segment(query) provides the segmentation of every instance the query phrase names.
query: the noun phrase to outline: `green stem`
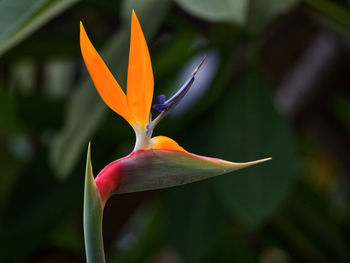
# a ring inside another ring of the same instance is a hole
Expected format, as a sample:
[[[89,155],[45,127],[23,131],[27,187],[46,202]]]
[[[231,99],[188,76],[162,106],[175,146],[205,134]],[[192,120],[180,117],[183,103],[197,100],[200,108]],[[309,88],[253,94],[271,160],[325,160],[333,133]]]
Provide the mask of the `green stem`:
[[[92,171],[90,147],[90,142],[89,144],[87,155],[85,181],[84,204],[84,231],[85,247],[87,263],[105,263],[105,257],[103,244],[102,229],[103,207],[99,195],[97,187],[95,183]]]

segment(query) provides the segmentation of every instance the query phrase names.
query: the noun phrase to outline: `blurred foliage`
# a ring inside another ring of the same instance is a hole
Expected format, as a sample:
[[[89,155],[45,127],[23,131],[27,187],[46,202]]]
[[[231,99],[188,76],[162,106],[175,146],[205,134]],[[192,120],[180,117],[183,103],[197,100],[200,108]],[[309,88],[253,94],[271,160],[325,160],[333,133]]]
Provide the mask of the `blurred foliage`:
[[[219,117],[214,122],[214,131],[217,137],[214,143],[213,148],[216,154],[221,154],[225,158],[229,158],[240,161],[266,155],[266,151],[273,157],[273,161],[260,167],[238,171],[235,176],[223,176],[217,180],[218,184],[217,192],[227,210],[247,224],[256,225],[277,208],[288,192],[291,181],[296,174],[294,141],[286,120],[281,117],[274,107],[271,89],[257,68],[253,66],[248,66],[241,83],[232,93],[232,95],[222,99],[222,106],[218,108]],[[283,155],[279,154],[283,148]]]
[[[272,156],[271,162],[213,179],[172,189],[144,193],[115,196],[107,205],[104,232],[108,262],[350,262],[350,203],[349,196],[350,157],[349,35],[350,17],[349,0],[264,1],[244,0],[207,1],[191,0],[126,0],[120,1],[98,0],[29,0],[1,0],[0,5],[0,262],[84,262],[82,211],[85,153],[88,141],[92,140],[92,160],[95,174],[109,162],[131,152],[134,141],[133,132],[125,122],[106,107],[95,90],[82,61],[79,46],[79,21],[83,22],[88,34],[121,86],[125,88],[129,41],[131,9],[135,9],[143,28],[150,48],[155,78],[155,95],[170,94],[180,86],[204,54],[208,55],[184,106],[179,103],[180,110],[161,123],[155,132],[173,138],[190,152],[237,161],[246,161]],[[333,39],[317,51],[320,57],[326,57],[330,46],[334,57],[323,61],[323,70],[313,78],[307,70],[298,75],[295,82],[287,83],[300,63],[308,63],[306,68],[316,67],[308,53],[325,33]],[[283,101],[297,101],[290,112],[285,110]],[[304,82],[309,84],[301,91],[296,88]]]
[[[0,29],[1,34],[0,37],[0,55],[16,44],[28,35],[44,24],[50,19],[72,5],[79,0],[76,0],[21,0],[13,1],[9,0],[1,1],[0,6],[2,21]]]

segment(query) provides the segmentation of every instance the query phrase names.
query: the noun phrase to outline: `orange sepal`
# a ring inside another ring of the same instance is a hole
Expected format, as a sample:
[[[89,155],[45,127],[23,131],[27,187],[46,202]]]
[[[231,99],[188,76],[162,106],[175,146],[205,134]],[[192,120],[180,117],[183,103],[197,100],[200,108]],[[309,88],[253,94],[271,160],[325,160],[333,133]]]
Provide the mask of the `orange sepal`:
[[[130,113],[125,94],[96,50],[89,39],[86,33],[82,23],[80,21],[80,44],[82,55],[89,73],[99,94],[106,104],[114,111],[121,116],[132,125],[132,123],[135,121]]]
[[[130,110],[135,121],[142,125],[144,127],[149,121],[150,110],[152,102],[154,82],[151,61],[149,52],[145,38],[143,34],[142,29],[134,11],[133,10],[131,21],[131,31],[130,42],[129,59],[127,81],[127,99]]]
[[[165,136],[157,136],[151,139],[151,147],[152,149],[167,150],[175,150],[184,152],[188,152],[185,149],[180,146],[179,145],[177,142],[170,138]]]

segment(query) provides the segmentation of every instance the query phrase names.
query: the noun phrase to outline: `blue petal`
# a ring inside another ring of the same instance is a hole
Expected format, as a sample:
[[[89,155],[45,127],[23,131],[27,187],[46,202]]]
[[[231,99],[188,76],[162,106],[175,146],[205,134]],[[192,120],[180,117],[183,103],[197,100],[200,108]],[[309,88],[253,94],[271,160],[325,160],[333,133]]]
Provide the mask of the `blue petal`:
[[[162,95],[158,96],[157,101],[159,104],[164,104],[165,100],[166,102],[166,97],[163,93]]]
[[[152,108],[160,112],[164,111],[168,111],[172,108],[176,106],[186,94],[189,89],[194,81],[196,73],[203,63],[205,59],[205,56],[202,61],[200,63],[192,73],[190,77],[174,95],[168,100],[166,100],[166,96],[162,95],[158,96],[157,100],[158,104],[154,104]]]
[[[159,112],[161,112],[165,110],[165,105],[163,104],[156,104],[151,107]]]

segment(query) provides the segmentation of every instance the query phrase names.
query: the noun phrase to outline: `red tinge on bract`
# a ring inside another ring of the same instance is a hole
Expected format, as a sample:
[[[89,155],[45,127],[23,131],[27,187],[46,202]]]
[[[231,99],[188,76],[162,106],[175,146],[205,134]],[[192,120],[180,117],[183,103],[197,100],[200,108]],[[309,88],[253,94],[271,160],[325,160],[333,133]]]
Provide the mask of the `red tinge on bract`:
[[[230,172],[269,160],[270,158],[244,163],[235,163],[215,158],[207,157],[194,154],[182,151],[174,150],[151,149],[147,150],[140,150],[133,152],[128,156],[115,161],[106,166],[98,175],[95,180],[100,193],[101,199],[104,203],[112,193],[126,193],[165,188],[181,185],[205,179]]]

